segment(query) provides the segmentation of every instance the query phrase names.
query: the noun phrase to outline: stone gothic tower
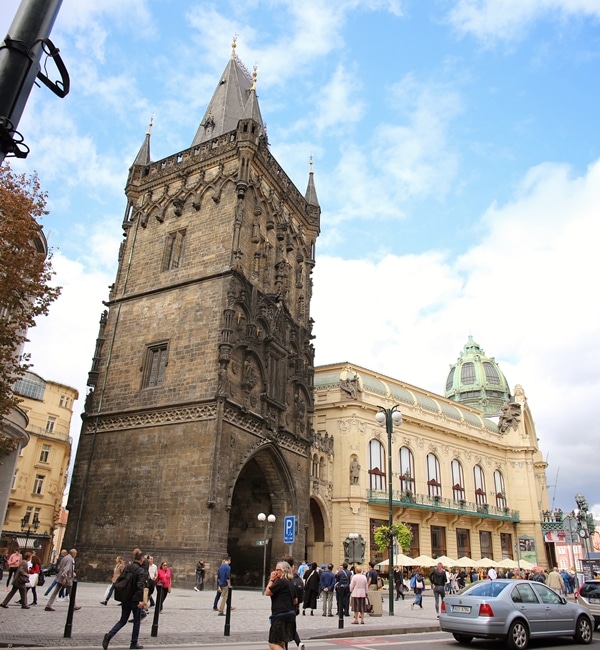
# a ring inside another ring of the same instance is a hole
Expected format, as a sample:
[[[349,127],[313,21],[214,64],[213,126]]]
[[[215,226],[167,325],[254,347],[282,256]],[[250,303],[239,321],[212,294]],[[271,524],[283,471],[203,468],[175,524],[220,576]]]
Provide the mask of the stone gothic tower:
[[[258,544],[270,532],[256,519],[260,512],[277,516],[267,557],[277,559],[291,548],[283,540],[284,516],[297,516],[297,535],[291,550],[302,557],[309,514],[309,449],[313,436],[313,352],[310,316],[311,278],[321,215],[311,169],[306,193],[303,197],[270,152],[255,90],[256,72],[251,76],[236,56],[235,47],[190,148],[154,163],[150,158],[150,131],[130,170],[126,188],[127,201],[117,275],[102,315],[68,503],[69,517],[65,545],[79,549],[78,574],[93,579],[107,576],[115,555],[129,553],[136,545],[173,565],[177,580],[192,578],[198,557],[204,558],[215,571],[225,553],[231,554],[233,578],[259,586],[264,547]]]

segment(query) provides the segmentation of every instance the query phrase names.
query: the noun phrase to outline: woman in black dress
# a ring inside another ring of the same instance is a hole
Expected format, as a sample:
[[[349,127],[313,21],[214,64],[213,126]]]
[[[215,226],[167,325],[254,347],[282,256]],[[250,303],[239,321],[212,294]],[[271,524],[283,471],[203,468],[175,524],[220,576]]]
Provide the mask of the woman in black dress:
[[[314,611],[317,607],[317,602],[319,591],[320,577],[316,562],[313,562],[310,566],[308,570],[305,571],[304,576],[305,589],[303,607],[303,615],[305,615],[306,609],[310,609],[311,616],[314,615]]]
[[[275,570],[270,574],[270,578],[265,590],[265,595],[271,597],[271,611],[269,637],[268,641],[270,650],[279,650],[287,647],[288,642],[294,640],[296,632],[296,606],[297,602],[296,593],[293,581],[293,575],[290,565],[285,561],[277,563]]]

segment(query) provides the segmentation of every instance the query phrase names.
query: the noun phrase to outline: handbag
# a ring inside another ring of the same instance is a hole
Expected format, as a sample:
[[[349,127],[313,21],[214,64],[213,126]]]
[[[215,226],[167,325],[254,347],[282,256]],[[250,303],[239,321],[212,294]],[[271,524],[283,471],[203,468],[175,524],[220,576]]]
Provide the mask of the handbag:
[[[45,583],[45,577],[43,572],[41,570],[38,575],[38,580],[37,585],[39,586],[43,586]]]
[[[374,608],[374,607],[370,602],[368,598],[366,598],[366,600],[365,609],[366,613],[372,613]]]
[[[416,586],[417,589],[424,589],[424,582],[420,581],[417,581],[415,586]]]

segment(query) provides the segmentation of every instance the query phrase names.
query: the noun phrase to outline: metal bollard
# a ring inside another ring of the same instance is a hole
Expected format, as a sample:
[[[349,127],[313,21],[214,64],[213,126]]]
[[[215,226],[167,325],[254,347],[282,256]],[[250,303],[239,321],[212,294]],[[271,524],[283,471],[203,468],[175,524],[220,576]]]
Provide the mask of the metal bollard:
[[[230,636],[230,624],[231,610],[232,592],[232,588],[230,585],[228,592],[227,601],[226,605],[227,609],[224,628],[224,636]]]
[[[162,605],[162,589],[157,589],[156,592],[155,609],[154,613],[152,626],[151,631],[151,637],[157,637],[158,635],[159,620],[160,612]]]
[[[63,637],[66,638],[71,638],[72,629],[73,615],[76,599],[77,586],[77,582],[78,581],[74,580],[69,593],[69,599],[67,617],[65,625]]]
[[[338,608],[338,629],[344,629],[344,616],[343,605],[342,603],[343,599],[341,594],[338,594],[338,600],[337,598]]]

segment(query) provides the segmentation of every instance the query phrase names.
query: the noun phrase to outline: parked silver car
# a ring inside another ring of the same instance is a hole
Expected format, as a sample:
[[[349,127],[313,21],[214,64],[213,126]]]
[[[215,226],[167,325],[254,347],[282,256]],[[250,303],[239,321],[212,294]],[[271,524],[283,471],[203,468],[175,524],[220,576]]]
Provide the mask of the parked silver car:
[[[571,636],[579,643],[588,644],[592,642],[594,625],[593,617],[585,606],[570,602],[542,583],[532,581],[499,579],[476,582],[457,594],[447,596],[442,604],[439,621],[441,629],[452,634],[459,643],[468,643],[474,638],[503,638],[507,645],[514,650],[525,650],[530,638],[551,637],[566,635]]]
[[[600,579],[593,579],[585,582],[578,591],[576,596],[577,602],[587,607],[595,620],[595,630],[600,626]]]

